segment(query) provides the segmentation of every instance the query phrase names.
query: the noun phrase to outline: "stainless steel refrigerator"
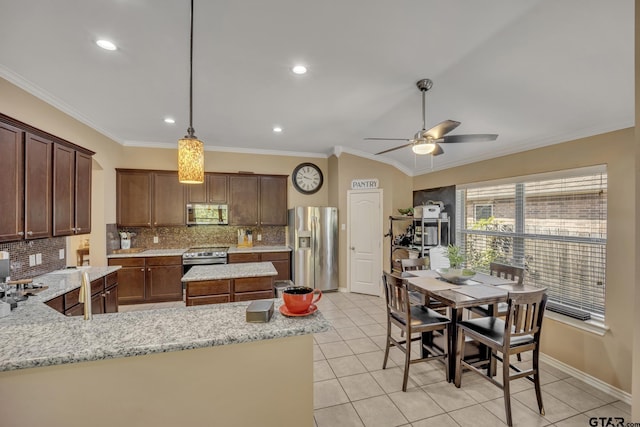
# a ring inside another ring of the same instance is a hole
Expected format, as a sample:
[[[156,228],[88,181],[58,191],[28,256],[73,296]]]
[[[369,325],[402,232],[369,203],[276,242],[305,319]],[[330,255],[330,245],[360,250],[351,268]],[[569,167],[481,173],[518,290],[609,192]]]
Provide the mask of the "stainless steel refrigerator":
[[[338,222],[337,207],[296,207],[288,210],[288,243],[292,250],[292,279],[296,286],[305,286],[323,290],[336,290],[338,286]]]

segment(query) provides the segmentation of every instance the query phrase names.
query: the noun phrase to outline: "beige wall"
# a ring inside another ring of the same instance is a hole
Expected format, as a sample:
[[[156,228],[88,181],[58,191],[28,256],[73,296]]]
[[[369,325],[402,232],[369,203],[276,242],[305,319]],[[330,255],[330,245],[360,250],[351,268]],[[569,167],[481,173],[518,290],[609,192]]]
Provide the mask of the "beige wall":
[[[640,189],[640,77],[640,55],[638,55],[638,49],[640,49],[640,9],[636,1],[635,16],[635,117],[635,171],[634,175],[636,188],[634,194],[636,194],[635,203],[636,210],[635,221],[635,248],[636,254],[640,254],[640,219],[637,213],[640,212],[640,198],[638,195],[638,189]],[[632,419],[636,422],[640,422],[640,327],[637,326],[632,328],[634,340],[633,341],[633,354],[636,356],[633,358],[632,409]],[[640,307],[640,263],[636,262],[635,269],[634,280],[631,281],[634,285],[635,292],[633,300],[635,301],[634,307]],[[635,309],[631,321],[633,325],[640,325],[640,310]]]
[[[627,392],[631,392],[632,341],[628,336],[635,319],[633,300],[634,284],[636,256],[634,237],[636,210],[635,206],[634,161],[635,143],[634,128],[619,131],[587,138],[419,176],[414,178],[414,190],[454,184],[461,184],[601,164],[606,164],[608,173],[608,220],[606,302],[606,324],[612,329],[602,337],[547,319],[545,323],[542,351],[550,356]]]

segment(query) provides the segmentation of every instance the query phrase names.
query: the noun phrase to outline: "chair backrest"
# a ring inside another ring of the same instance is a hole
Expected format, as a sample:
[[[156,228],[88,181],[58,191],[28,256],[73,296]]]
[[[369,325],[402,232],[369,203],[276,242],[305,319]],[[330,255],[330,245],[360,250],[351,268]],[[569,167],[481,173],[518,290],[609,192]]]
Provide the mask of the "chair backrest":
[[[415,259],[401,259],[401,266],[403,272],[407,271],[416,270],[424,270],[428,269],[427,264],[429,260],[428,258],[417,258]]]
[[[507,348],[514,338],[524,336],[533,336],[536,342],[538,341],[547,300],[546,288],[542,288],[534,291],[523,291],[509,292],[508,297],[508,309],[505,321],[505,333],[504,343]]]
[[[395,314],[396,316],[410,321],[410,304],[409,295],[406,283],[401,278],[386,272],[385,271],[382,277],[385,290],[385,295],[388,314]]]
[[[523,284],[524,274],[524,268],[499,263],[491,262],[490,265],[490,275],[499,277],[515,281],[519,285]]]

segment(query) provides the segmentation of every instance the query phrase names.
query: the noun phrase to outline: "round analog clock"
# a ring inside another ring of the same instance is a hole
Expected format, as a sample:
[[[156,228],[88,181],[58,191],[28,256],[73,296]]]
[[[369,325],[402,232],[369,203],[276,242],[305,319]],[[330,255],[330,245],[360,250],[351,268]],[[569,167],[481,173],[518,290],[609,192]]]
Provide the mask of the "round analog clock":
[[[297,191],[304,194],[314,194],[323,186],[323,176],[322,172],[318,166],[312,163],[300,163],[294,170],[292,174],[292,182]]]

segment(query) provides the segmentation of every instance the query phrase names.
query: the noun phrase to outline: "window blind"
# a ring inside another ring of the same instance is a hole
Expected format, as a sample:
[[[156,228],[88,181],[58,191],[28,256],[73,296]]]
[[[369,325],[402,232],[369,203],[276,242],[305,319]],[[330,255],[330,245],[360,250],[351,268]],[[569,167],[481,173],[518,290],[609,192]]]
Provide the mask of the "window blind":
[[[525,267],[525,283],[537,287],[546,287],[550,301],[550,308],[564,309],[564,313],[583,319],[586,313],[604,319],[607,222],[607,175],[605,167],[582,170],[573,170],[540,176],[519,177],[511,183],[505,182],[468,185],[457,191],[458,211],[456,222],[456,236],[458,244],[463,247],[467,260],[467,265],[480,271],[488,272],[490,262],[495,261]],[[476,205],[493,205],[493,216],[485,219],[476,217]]]

